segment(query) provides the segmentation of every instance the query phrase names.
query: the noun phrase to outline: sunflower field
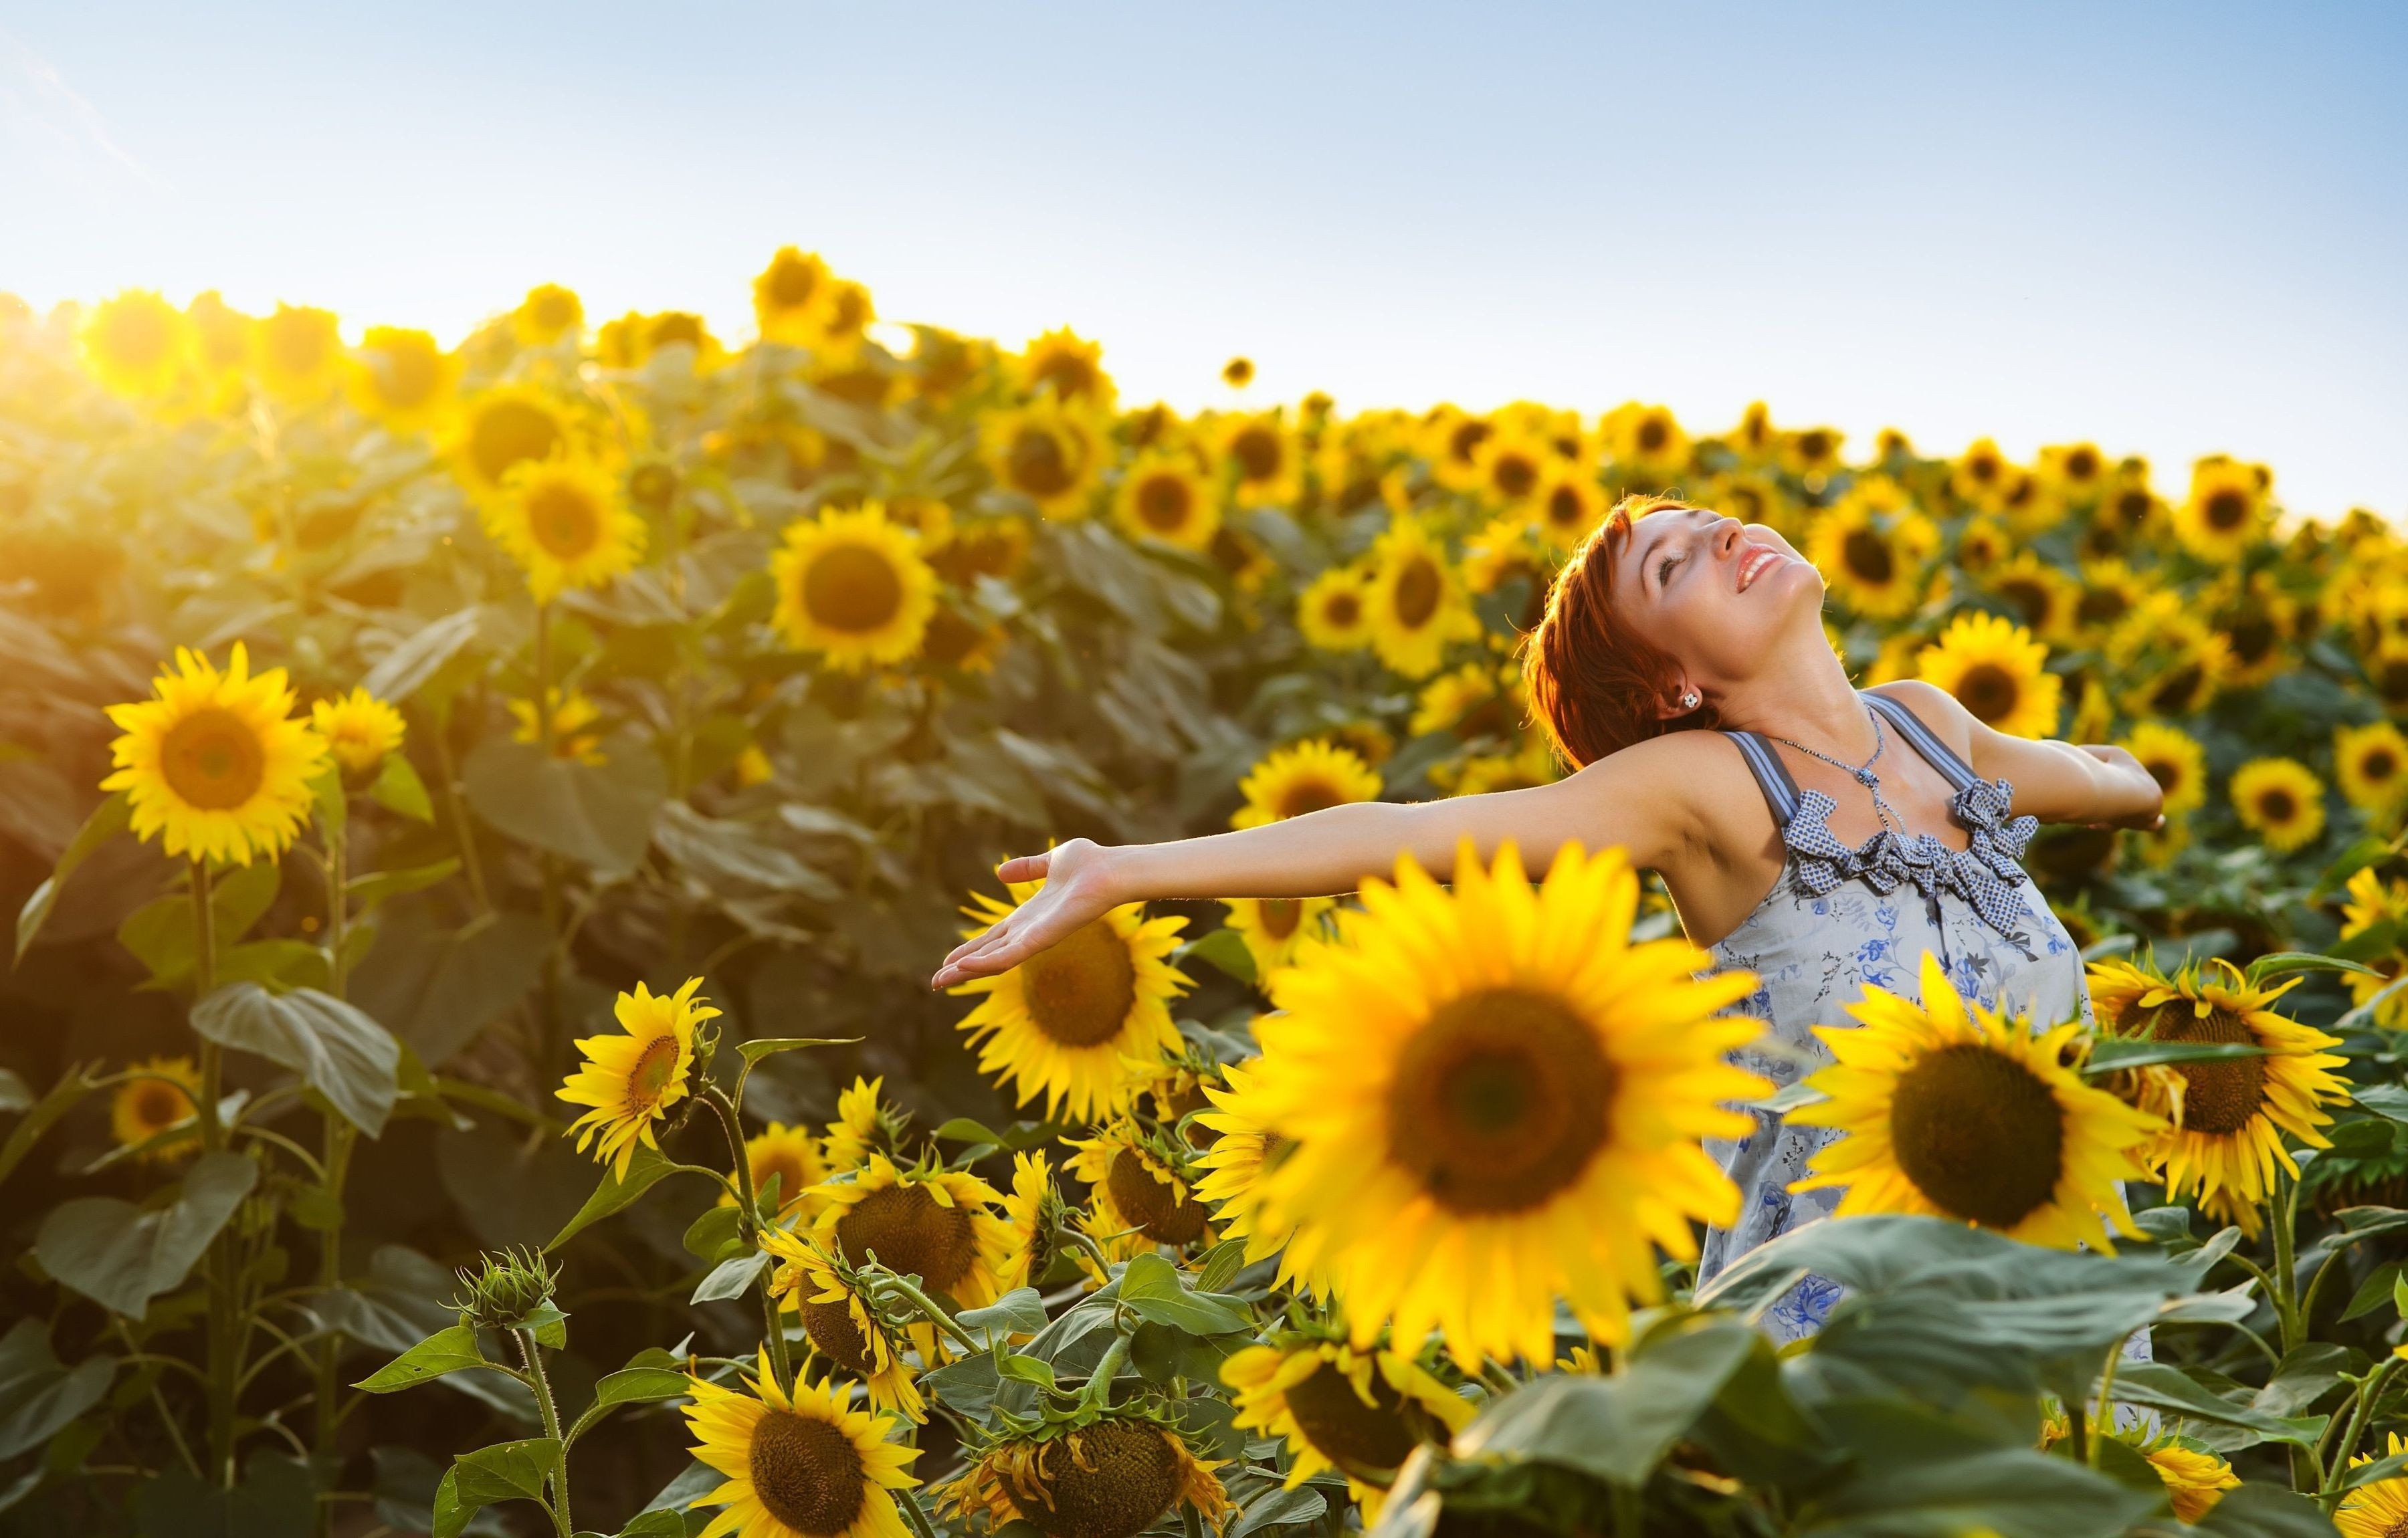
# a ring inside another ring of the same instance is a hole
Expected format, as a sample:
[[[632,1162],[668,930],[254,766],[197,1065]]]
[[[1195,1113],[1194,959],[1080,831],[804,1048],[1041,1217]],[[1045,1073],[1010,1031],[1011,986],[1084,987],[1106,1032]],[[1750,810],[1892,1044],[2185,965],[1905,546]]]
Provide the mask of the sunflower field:
[[[673,310],[595,320],[548,284],[448,350],[424,332],[136,292],[40,316],[0,295],[0,885],[16,929],[0,1004],[0,1533],[144,1535],[614,1534],[628,1538],[1331,1538],[2244,1535],[2408,1533],[2408,541],[2370,511],[2324,523],[2286,513],[2267,467],[2214,457],[2177,471],[2072,443],[2019,464],[1985,440],[1947,457],[1748,412],[1712,433],[1657,407],[1340,412],[1326,396],[1190,415],[1120,398],[1099,346],[1064,329],[1021,348],[877,320],[869,291],[790,247],[757,276],[750,341]],[[1626,494],[1667,491],[1782,531],[1829,579],[1828,639],[1863,682],[1925,677],[2001,731],[2126,745],[2166,788],[2162,833],[2047,830],[2030,863],[2090,961],[2097,1023],[1999,1017],[1928,975],[1920,1005],[1876,992],[1819,1069],[1782,1092],[1730,1061],[1753,1032],[1652,883],[1609,849],[1526,872],[1512,849],[1441,886],[1409,862],[1350,899],[1129,905],[1004,975],[930,993],[943,954],[1029,897],[996,862],[1074,836],[1119,844],[1262,824],[1346,802],[1477,794],[1561,773],[1526,717],[1516,654],[1556,562]],[[1739,1203],[1708,1148],[1776,1113],[1835,1131],[1813,1175],[1842,1205],[1700,1284],[1697,1238]],[[1808,1289],[1840,1295],[1821,1332],[1778,1347],[1761,1324]]]

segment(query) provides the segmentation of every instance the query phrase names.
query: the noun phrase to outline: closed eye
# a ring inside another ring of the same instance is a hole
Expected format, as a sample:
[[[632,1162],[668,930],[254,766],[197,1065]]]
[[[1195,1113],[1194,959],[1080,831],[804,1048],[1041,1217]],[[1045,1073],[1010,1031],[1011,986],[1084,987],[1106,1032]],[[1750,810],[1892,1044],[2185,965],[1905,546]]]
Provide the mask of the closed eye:
[[[1673,555],[1668,555],[1659,562],[1656,573],[1659,591],[1665,587],[1671,570],[1679,558]]]

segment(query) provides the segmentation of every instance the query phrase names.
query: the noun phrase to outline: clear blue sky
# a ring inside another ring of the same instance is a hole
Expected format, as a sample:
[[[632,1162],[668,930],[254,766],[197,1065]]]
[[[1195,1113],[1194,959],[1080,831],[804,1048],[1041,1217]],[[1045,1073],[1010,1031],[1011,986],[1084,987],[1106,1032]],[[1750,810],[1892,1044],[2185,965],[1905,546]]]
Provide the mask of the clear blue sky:
[[[780,243],[800,242],[874,288],[883,315],[1018,339],[1065,320],[1101,339],[1128,395],[1211,405],[1226,355],[1254,355],[1265,398],[1326,387],[1346,406],[1535,397],[1595,411],[1629,397],[1662,401],[1711,430],[1762,395],[1783,422],[1828,421],[1865,437],[1891,421],[1935,451],[1992,433],[2014,453],[2079,434],[2157,459],[2169,482],[2210,449],[2269,461],[2295,508],[2408,510],[2408,8],[2396,5],[1336,5],[658,4],[0,4],[0,284],[41,304],[140,284],[262,305],[282,296],[454,336],[540,279],[580,287],[593,310],[688,306],[741,335],[749,276]]]

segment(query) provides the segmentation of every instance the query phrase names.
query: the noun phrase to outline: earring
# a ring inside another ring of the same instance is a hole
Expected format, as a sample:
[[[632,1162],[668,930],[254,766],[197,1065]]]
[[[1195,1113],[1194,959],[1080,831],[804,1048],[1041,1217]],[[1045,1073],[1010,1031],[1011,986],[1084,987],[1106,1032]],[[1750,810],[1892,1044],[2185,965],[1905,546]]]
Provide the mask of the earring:
[[[1684,710],[1695,710],[1700,703],[1700,697],[1698,691],[1693,689],[1684,693],[1681,698],[1681,703]]]

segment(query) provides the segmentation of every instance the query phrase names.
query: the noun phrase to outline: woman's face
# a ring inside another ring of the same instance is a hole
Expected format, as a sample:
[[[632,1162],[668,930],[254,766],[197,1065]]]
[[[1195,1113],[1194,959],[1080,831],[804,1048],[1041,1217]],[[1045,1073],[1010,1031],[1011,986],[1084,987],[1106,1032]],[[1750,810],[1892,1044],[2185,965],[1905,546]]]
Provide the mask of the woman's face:
[[[1616,563],[1612,597],[1619,612],[1637,632],[1679,662],[1686,672],[1686,685],[1713,694],[1755,674],[1785,646],[1798,644],[1800,633],[1817,633],[1825,586],[1819,572],[1774,531],[1703,509],[1667,509],[1648,515],[1633,524],[1622,559]]]

